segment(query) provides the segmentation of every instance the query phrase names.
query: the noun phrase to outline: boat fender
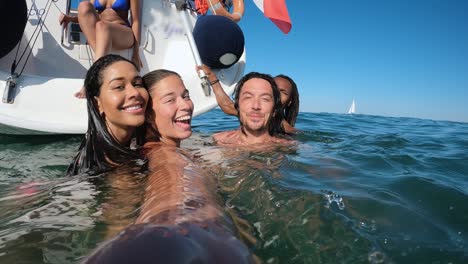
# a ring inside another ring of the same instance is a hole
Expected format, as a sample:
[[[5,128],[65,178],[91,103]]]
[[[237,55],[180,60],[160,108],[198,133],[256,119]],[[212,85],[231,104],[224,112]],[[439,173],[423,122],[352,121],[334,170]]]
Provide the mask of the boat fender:
[[[202,62],[206,65],[213,69],[221,69],[228,68],[237,62],[243,54],[245,41],[244,39],[244,35],[240,27],[233,21],[223,16],[206,15],[198,18],[193,30],[193,34]]]
[[[10,52],[17,44],[21,40],[27,21],[27,7],[26,0],[0,0],[0,10],[3,12],[0,16],[0,34],[1,38],[0,45],[0,58],[2,58]]]

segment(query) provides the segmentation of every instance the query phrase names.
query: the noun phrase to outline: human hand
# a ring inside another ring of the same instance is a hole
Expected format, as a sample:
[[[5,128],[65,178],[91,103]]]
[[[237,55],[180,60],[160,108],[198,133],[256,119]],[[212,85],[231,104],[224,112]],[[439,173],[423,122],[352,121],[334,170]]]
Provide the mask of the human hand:
[[[217,80],[217,76],[214,74],[209,66],[203,64],[199,66],[196,66],[196,70],[198,75],[200,75],[200,71],[203,71],[210,82]]]
[[[59,24],[63,26],[61,27],[67,27],[67,25],[68,25],[70,21],[70,17],[69,16],[64,14],[65,13],[61,13],[59,17]]]

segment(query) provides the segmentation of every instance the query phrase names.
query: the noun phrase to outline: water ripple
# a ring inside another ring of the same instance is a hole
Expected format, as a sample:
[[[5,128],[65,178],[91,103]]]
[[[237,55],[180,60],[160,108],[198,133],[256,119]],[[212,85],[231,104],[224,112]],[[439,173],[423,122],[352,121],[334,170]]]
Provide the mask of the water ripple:
[[[246,234],[254,236],[257,242],[253,247],[254,253],[267,263],[468,263],[468,124],[408,118],[318,113],[300,113],[296,126],[303,131],[293,137],[298,143],[293,147],[279,148],[272,151],[248,151],[234,148],[228,149],[212,145],[211,135],[216,132],[239,127],[237,118],[224,115],[221,111],[215,110],[193,119],[193,136],[181,145],[219,182],[219,191],[227,210],[237,216],[236,221]],[[79,145],[81,137],[12,137],[0,136],[0,259],[1,263],[76,263],[108,235],[109,227],[128,223],[136,215],[142,188],[138,182],[145,178],[132,173],[123,186],[119,176],[115,182],[104,176],[86,181],[64,178],[64,171]],[[112,213],[110,218],[105,218],[105,212]]]

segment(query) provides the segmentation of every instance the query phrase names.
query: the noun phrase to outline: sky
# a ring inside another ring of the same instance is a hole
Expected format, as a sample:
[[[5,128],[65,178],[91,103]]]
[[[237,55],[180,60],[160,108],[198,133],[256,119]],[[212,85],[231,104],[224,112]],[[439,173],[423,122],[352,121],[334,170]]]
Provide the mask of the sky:
[[[356,112],[360,114],[418,118],[468,122],[468,0],[286,0],[293,28],[286,36],[268,19],[264,16],[251,0],[244,0],[246,9],[243,17],[239,24],[244,33],[246,44],[246,73],[256,71],[273,75],[284,74],[293,78],[298,86],[301,112],[317,112],[346,113],[354,97],[356,104]]]
[[[276,75],[285,74],[294,79],[298,86],[300,97],[300,112],[317,112],[346,113],[354,97],[356,104],[356,112],[361,114],[430,119],[468,122],[468,0],[390,0],[386,1],[364,0],[286,0],[293,28],[286,36],[255,6],[252,0],[245,0],[246,11],[239,25],[243,30],[246,43],[246,72],[255,71]]]

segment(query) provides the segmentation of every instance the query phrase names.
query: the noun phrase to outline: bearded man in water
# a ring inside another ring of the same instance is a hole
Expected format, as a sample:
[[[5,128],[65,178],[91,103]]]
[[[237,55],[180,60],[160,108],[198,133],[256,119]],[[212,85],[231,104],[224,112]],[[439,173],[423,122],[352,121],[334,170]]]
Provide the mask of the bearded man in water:
[[[243,77],[238,83],[235,90],[234,105],[239,114],[240,127],[236,130],[220,132],[213,135],[215,142],[219,145],[252,145],[270,143],[284,143],[289,141],[279,136],[285,134],[282,124],[280,92],[273,78],[269,75],[256,72],[251,72]]]

